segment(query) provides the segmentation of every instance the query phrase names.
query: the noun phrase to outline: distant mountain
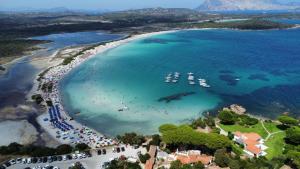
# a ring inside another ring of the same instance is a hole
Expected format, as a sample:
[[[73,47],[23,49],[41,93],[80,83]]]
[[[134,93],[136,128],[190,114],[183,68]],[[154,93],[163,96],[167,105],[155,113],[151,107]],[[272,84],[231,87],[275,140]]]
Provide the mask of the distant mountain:
[[[201,6],[197,8],[198,10],[205,11],[228,11],[247,10],[288,10],[297,8],[298,7],[293,5],[287,4],[281,4],[279,3],[275,0],[205,0]]]

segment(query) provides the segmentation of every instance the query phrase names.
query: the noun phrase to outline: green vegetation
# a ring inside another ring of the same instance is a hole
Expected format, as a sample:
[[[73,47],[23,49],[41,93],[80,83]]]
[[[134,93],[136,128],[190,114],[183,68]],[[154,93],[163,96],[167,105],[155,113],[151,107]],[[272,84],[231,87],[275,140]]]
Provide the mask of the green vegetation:
[[[174,161],[171,163],[170,169],[203,169],[205,168],[203,164],[199,162],[194,164],[183,164],[178,160]]]
[[[215,127],[215,120],[214,118],[210,116],[205,116],[207,117],[202,118],[204,117],[201,117],[197,119],[192,122],[191,127],[195,129],[199,127],[203,129],[207,126],[213,128]]]
[[[141,154],[139,155],[139,159],[141,163],[145,164],[147,160],[151,158],[151,157],[147,152],[145,155]]]
[[[11,60],[15,57],[17,56],[21,56],[25,54],[25,52],[28,52],[37,49],[35,46],[39,44],[45,43],[49,41],[32,40],[28,39],[10,39],[8,40],[0,40],[0,64],[5,62],[3,61],[2,63],[1,59],[6,59],[10,61]]]
[[[138,163],[131,163],[126,161],[126,159],[120,159],[116,160],[112,160],[108,166],[107,165],[106,169],[142,169]]]
[[[125,133],[125,134],[121,136],[119,135],[118,134],[117,139],[121,141],[121,142],[125,144],[136,145],[143,145],[141,144],[145,142],[145,137],[141,135],[137,135],[136,133]]]
[[[296,119],[292,117],[286,115],[282,115],[278,117],[278,121],[279,121],[284,125],[289,127],[291,126],[295,126],[299,124],[299,120]]]
[[[232,125],[226,125],[220,124],[220,127],[226,131],[229,131],[235,133],[233,132],[239,131],[245,133],[249,133],[251,132],[258,133],[261,137],[266,138],[268,134],[263,127],[261,123],[258,123],[258,124],[251,126],[242,126],[238,124]]]
[[[90,150],[90,148],[87,144],[83,143],[78,143],[80,144],[75,145],[75,150],[82,151]]]
[[[157,134],[153,135],[152,134],[152,139],[149,144],[150,145],[160,146],[161,140],[160,136]]]
[[[224,124],[228,125],[232,125],[236,123],[238,119],[236,118],[238,118],[237,114],[234,113],[234,112],[226,110],[222,110],[224,111],[220,111],[218,115],[218,119],[219,118],[221,123]]]
[[[255,118],[253,118],[247,115],[239,115],[231,111],[227,110],[223,110],[218,113],[218,118],[219,118],[221,123],[227,125],[232,125],[238,123],[238,124],[243,126],[247,125],[249,126],[256,125],[259,121]]]
[[[234,29],[251,30],[255,30],[274,29],[283,29],[292,27],[294,25],[284,24],[267,20],[257,19],[251,19],[249,20],[238,21],[226,22],[217,22],[211,21],[199,23],[191,23],[187,24],[179,23],[181,24],[176,24],[176,26],[184,28],[230,28]]]
[[[65,145],[65,144],[59,146],[55,148],[46,147],[42,146],[28,145],[23,145],[16,143],[12,143],[7,146],[1,146],[0,149],[0,155],[28,155],[33,157],[37,157],[50,156],[57,155],[68,154],[76,150],[77,149],[75,149],[69,145]]]
[[[267,159],[271,159],[275,157],[279,157],[279,156],[283,155],[283,151],[285,144],[284,140],[285,136],[285,134],[284,132],[280,132],[270,136],[270,137],[265,143],[266,146],[269,147],[266,151],[267,153],[266,157]]]
[[[43,91],[49,93],[51,93],[53,88],[53,83],[51,82],[47,82],[49,83],[43,83],[41,89]]]
[[[80,162],[76,162],[74,165],[74,166],[69,167],[69,169],[85,169],[81,163]]]
[[[36,95],[32,95],[31,99],[32,97],[32,101],[33,100],[37,103],[35,104],[39,104],[43,102],[44,100],[40,94],[34,94]]]
[[[286,130],[286,140],[290,143],[296,145],[300,145],[300,127],[296,126],[295,126],[293,127],[292,127]]]
[[[194,130],[189,126],[187,125],[176,126],[171,124],[166,124],[159,127],[159,130],[162,135],[162,140],[166,143],[172,148],[175,148],[179,146],[189,146],[187,145],[196,146],[204,146],[211,150],[212,151],[214,151],[221,148],[227,148],[231,147],[231,141],[226,137],[218,134],[212,133],[201,133]]]

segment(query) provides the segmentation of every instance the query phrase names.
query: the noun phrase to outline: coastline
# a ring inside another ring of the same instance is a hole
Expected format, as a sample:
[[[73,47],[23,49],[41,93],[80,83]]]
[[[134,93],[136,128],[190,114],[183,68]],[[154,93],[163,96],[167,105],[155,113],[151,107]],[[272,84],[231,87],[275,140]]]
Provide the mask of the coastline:
[[[105,141],[100,141],[100,145],[96,143],[87,141],[89,138],[86,134],[82,133],[81,137],[81,141],[75,139],[68,139],[76,136],[73,135],[68,137],[68,138],[60,136],[56,127],[55,127],[49,122],[44,120],[49,119],[49,113],[45,110],[41,115],[37,117],[37,121],[42,128],[54,139],[60,143],[65,144],[74,144],[82,141],[86,143],[93,148],[97,148],[105,146],[109,146],[117,143],[116,141],[106,137],[104,135],[97,131],[81,124],[72,118],[69,113],[65,111],[61,99],[58,85],[60,80],[72,70],[81,64],[100,53],[101,53],[132,41],[156,35],[175,32],[179,31],[181,30],[172,30],[168,31],[163,31],[147,33],[129,36],[122,39],[117,40],[101,44],[83,52],[82,54],[75,57],[70,63],[66,65],[62,65],[63,58],[56,58],[56,54],[65,50],[70,50],[69,48],[63,49],[57,52],[51,56],[48,60],[48,71],[40,78],[39,76],[35,79],[33,88],[27,95],[28,100],[34,94],[41,94],[45,101],[51,99],[53,103],[59,106],[63,119],[62,121],[65,121],[74,127],[77,131],[82,130],[87,131],[93,133],[93,140],[103,140]],[[40,90],[39,86],[44,83],[48,83],[49,82],[54,82],[53,85],[52,93],[46,93]],[[41,80],[37,81],[39,77]],[[53,60],[57,60],[54,63]]]
[[[99,45],[87,50],[83,50],[82,54],[75,57],[73,61],[67,65],[61,65],[63,58],[57,58],[57,53],[64,52],[64,50],[69,50],[71,51],[75,49],[69,48],[65,48],[60,50],[54,54],[48,59],[48,63],[43,63],[48,65],[46,70],[49,69],[42,77],[42,81],[38,81],[39,75],[34,82],[34,86],[27,96],[28,100],[34,94],[41,94],[46,101],[50,97],[54,97],[55,103],[59,105],[63,114],[66,119],[72,119],[69,113],[64,111],[64,109],[60,95],[58,84],[59,81],[73,69],[98,54],[117,47],[130,42],[136,40],[149,37],[156,35],[188,30],[200,30],[221,29],[219,28],[193,28],[189,29],[177,29],[166,31],[153,32],[149,33],[144,33],[130,36],[120,39],[100,44]],[[44,130],[48,133],[57,141],[63,143],[71,143],[61,139],[56,137],[55,128],[52,127],[42,120],[47,118],[48,113],[44,110],[43,114],[38,117],[37,120]],[[44,78],[53,80],[54,79],[56,83],[53,88],[55,92],[54,96],[50,96],[49,94],[41,92],[38,87],[43,83],[48,81]],[[74,120],[68,121],[68,122],[75,126],[79,128],[87,128],[87,127]],[[106,137],[97,131],[89,128],[91,130],[97,135],[101,137]],[[222,29],[228,29],[227,27]],[[93,144],[92,147],[96,147]],[[55,62],[52,61],[55,60]]]

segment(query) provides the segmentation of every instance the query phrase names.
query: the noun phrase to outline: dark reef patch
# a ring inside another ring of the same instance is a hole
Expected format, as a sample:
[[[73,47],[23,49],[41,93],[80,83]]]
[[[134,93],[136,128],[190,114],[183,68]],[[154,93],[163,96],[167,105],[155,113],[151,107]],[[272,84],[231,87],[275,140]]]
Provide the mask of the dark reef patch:
[[[237,104],[241,105],[246,108],[249,113],[260,116],[272,118],[276,118],[276,117],[284,112],[290,112],[293,116],[299,117],[300,113],[300,84],[296,85],[280,85],[273,87],[264,87],[256,90],[249,94],[241,95],[233,95],[223,94],[221,95],[223,102],[218,105],[215,109],[211,110],[214,114],[221,108],[228,105],[233,104]]]
[[[171,96],[162,97],[159,99],[158,100],[159,102],[166,101],[164,102],[168,103],[175,100],[181,100],[181,98],[187,96],[195,94],[197,92],[183,92],[185,93],[181,93],[170,95]]]
[[[249,76],[248,79],[251,80],[258,80],[265,81],[269,81],[269,79],[268,79],[266,74],[253,74]]]
[[[221,75],[220,74],[219,79],[226,82],[228,86],[229,85],[232,86],[236,86],[238,82],[237,78],[238,79],[241,77],[232,75],[226,74],[223,75]]]
[[[233,74],[236,73],[230,70],[220,70],[219,73],[226,74]]]

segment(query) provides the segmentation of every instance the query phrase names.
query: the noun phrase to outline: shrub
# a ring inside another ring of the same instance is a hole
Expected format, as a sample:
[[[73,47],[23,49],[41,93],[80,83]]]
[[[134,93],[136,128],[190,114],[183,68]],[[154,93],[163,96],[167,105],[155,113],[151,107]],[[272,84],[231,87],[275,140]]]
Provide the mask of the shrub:
[[[235,123],[237,120],[236,114],[235,113],[231,111],[223,110],[224,111],[220,111],[218,115],[218,117],[220,120],[222,124],[231,125],[235,124]]]
[[[125,144],[138,145],[142,145],[143,142],[144,144],[145,140],[144,136],[138,135],[135,133],[126,133],[122,136],[118,135],[117,138],[119,140]]]
[[[64,144],[59,146],[56,148],[56,153],[57,155],[68,154],[72,152],[73,148],[69,145]]]
[[[83,143],[80,143],[76,145],[75,148],[76,150],[83,151],[91,149],[90,148],[87,144]]]
[[[278,117],[278,119],[283,125],[290,126],[294,126],[299,124],[299,121],[296,119],[292,117],[286,115],[282,115]]]
[[[139,157],[139,158],[141,162],[141,163],[145,164],[147,160],[151,158],[151,156],[147,153],[144,155],[140,154]]]

